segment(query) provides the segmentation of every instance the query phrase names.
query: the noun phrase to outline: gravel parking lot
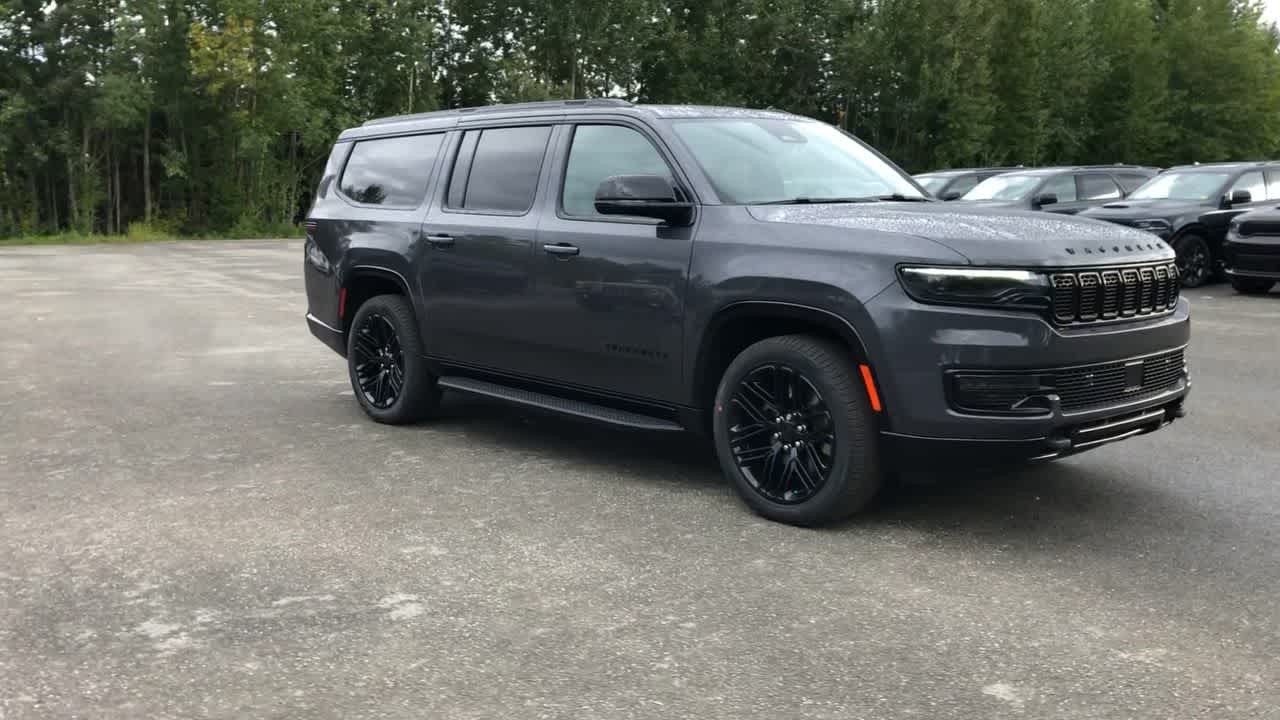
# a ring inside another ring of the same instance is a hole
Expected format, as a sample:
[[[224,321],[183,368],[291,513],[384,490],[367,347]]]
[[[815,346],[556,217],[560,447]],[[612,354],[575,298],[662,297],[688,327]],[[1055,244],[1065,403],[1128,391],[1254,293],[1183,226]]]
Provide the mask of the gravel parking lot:
[[[0,249],[0,304],[6,324],[0,347],[0,718],[373,718],[791,718],[1280,718],[1280,294],[1246,299],[1221,286],[1194,291],[1193,388],[1189,417],[1164,431],[1051,465],[996,476],[958,469],[954,476],[925,478],[868,516],[834,530],[808,531],[765,522],[749,514],[721,480],[710,451],[691,440],[616,432],[468,400],[451,401],[447,418],[417,428],[390,428],[367,422],[351,397],[342,360],[307,334],[296,241]]]

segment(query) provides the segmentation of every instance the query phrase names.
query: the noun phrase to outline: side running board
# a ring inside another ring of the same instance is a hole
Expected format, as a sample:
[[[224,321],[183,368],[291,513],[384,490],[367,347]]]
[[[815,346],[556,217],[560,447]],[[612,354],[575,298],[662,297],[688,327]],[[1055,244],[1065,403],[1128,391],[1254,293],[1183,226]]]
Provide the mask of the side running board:
[[[620,410],[582,401],[574,400],[460,376],[444,376],[439,378],[439,386],[444,389],[501,400],[515,404],[604,423],[636,429],[665,432],[683,432],[684,428],[675,422],[642,414]]]

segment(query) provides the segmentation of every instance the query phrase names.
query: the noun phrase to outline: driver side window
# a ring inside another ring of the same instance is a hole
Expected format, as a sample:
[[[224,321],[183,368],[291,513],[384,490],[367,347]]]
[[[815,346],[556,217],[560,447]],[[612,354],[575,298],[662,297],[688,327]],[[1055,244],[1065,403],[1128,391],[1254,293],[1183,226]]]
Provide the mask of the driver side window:
[[[1239,190],[1243,190],[1248,191],[1251,195],[1251,201],[1258,201],[1268,199],[1265,181],[1261,172],[1253,171],[1244,174],[1233,184],[1228,192],[1229,194]]]
[[[1052,178],[1045,183],[1039,191],[1039,194],[1052,194],[1056,195],[1058,203],[1076,202],[1077,198],[1076,185],[1074,176],[1070,174],[1064,174]]]
[[[660,175],[672,181],[672,174],[666,162],[647,138],[637,131],[627,127],[608,125],[580,125],[575,128],[565,173],[561,199],[563,212],[569,216],[600,217],[594,207],[595,192],[602,182],[613,175]]]

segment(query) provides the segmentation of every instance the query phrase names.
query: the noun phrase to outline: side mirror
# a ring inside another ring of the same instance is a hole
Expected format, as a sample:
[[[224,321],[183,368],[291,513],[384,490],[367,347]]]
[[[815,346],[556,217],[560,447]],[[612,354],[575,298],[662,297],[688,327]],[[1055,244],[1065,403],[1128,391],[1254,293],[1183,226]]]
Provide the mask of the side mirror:
[[[941,194],[940,199],[944,201],[953,201],[958,199],[962,197],[962,193],[956,190],[949,190]]]
[[[693,203],[678,200],[673,184],[667,178],[659,175],[620,175],[607,178],[598,186],[594,200],[594,206],[597,212],[604,215],[622,215],[654,218],[674,226],[691,224],[693,216]]]
[[[1249,190],[1233,190],[1230,194],[1229,202],[1231,205],[1246,204],[1252,202],[1252,196]]]
[[[1057,195],[1053,193],[1042,193],[1033,197],[1032,202],[1033,206],[1038,208],[1047,205],[1057,204],[1058,200]]]

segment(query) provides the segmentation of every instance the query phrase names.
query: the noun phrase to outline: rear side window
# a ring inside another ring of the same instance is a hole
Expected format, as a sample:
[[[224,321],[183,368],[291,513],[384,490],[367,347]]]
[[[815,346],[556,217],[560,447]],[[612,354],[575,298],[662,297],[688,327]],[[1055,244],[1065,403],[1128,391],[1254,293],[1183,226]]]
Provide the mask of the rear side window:
[[[551,130],[550,126],[511,127],[468,131],[464,136],[448,192],[448,207],[482,212],[523,213],[532,207],[547,143]],[[467,151],[473,145],[474,149],[468,162]]]
[[[342,193],[355,202],[366,204],[405,207],[417,207],[425,197],[429,177],[437,158],[443,134],[420,135],[357,141],[351,151],[339,183]]]
[[[672,177],[669,167],[655,148],[641,133],[627,127],[600,125],[584,125],[576,128],[567,164],[562,195],[562,207],[565,213],[572,216],[592,216],[597,214],[594,208],[595,193],[600,184],[610,176],[643,174],[664,176],[670,181]]]
[[[1132,192],[1149,180],[1151,176],[1131,173],[1119,173],[1114,176],[1119,183],[1123,191],[1126,195]]]
[[[1083,174],[1078,176],[1079,186],[1079,200],[1098,200],[1113,199],[1121,197],[1121,190],[1108,175],[1096,174]]]
[[[1280,199],[1280,170],[1269,170],[1266,174],[1266,182],[1268,189],[1268,199]]]

